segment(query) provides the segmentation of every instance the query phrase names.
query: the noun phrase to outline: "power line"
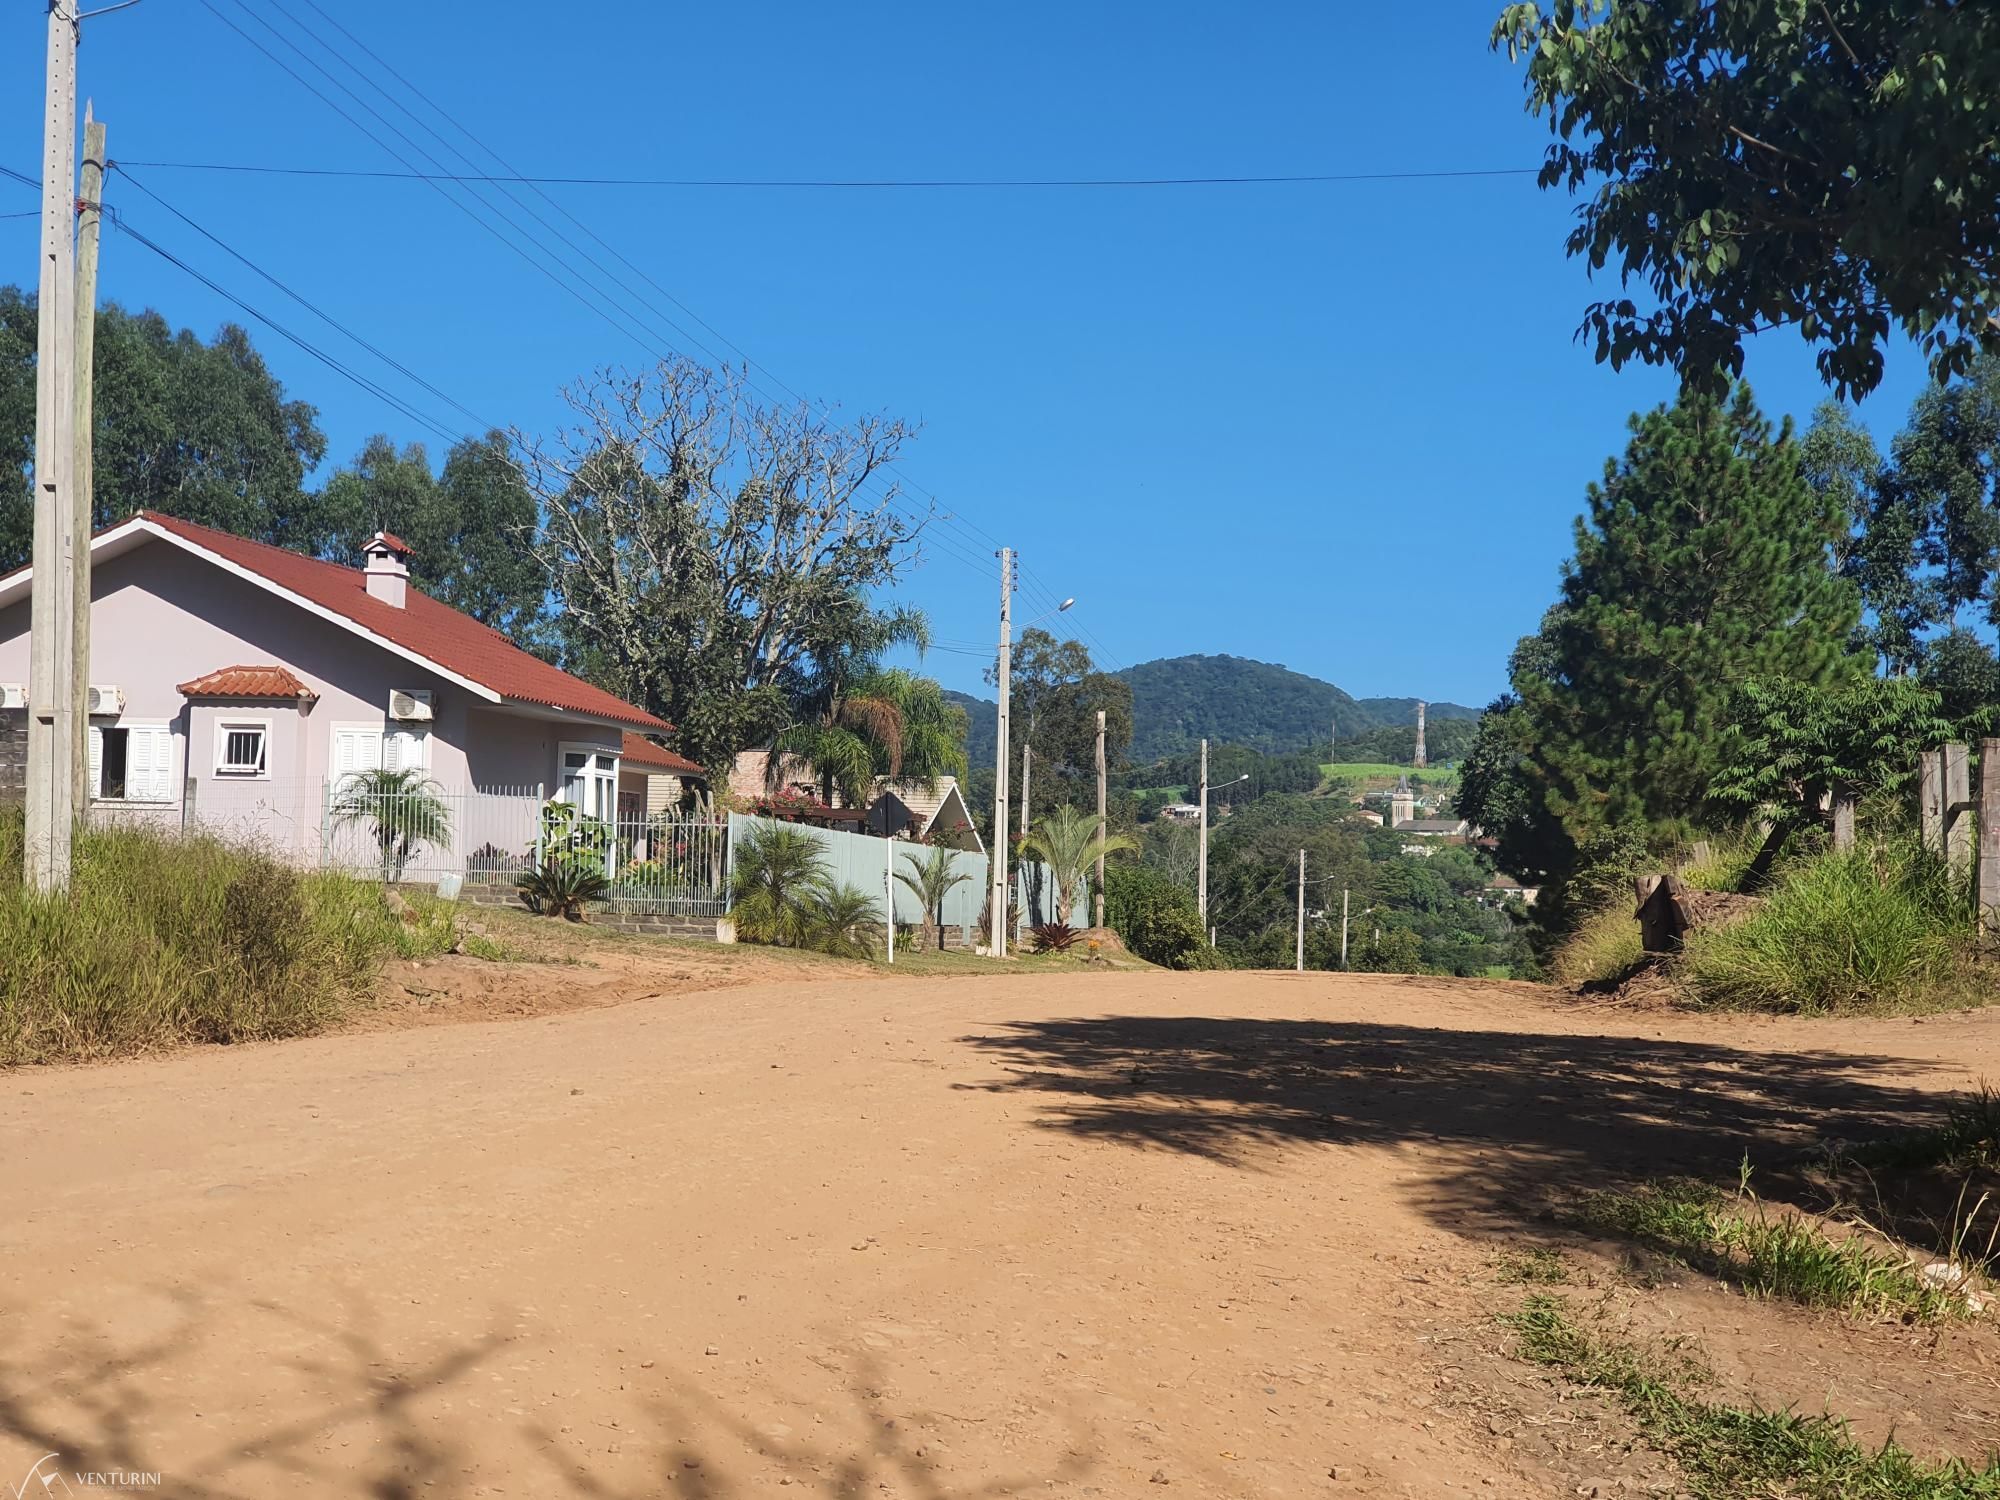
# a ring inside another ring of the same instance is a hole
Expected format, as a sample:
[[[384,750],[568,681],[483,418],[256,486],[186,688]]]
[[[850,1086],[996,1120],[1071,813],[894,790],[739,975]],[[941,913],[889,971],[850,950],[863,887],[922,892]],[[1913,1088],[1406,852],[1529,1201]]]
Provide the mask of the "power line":
[[[149,168],[328,178],[470,182],[535,186],[582,186],[628,188],[822,190],[959,190],[1122,189],[1345,184],[1375,182],[1497,178],[1538,175],[1539,167],[1268,175],[1106,178],[814,179],[680,178],[528,175],[511,171],[503,174],[441,173],[214,162],[152,161],[136,163]],[[366,51],[367,47],[330,17],[330,21]],[[422,98],[422,92],[395,75]]]
[[[177,208],[136,178],[122,162],[114,161],[110,165],[126,181],[157,203],[168,212],[324,322],[431,394],[454,408],[485,430],[493,430],[497,425],[487,420],[310,301]]]

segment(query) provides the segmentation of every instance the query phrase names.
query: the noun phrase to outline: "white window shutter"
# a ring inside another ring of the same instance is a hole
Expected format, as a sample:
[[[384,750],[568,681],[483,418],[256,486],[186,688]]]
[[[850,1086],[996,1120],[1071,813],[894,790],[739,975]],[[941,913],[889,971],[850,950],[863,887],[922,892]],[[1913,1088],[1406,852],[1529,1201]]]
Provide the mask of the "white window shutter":
[[[428,732],[421,729],[401,728],[385,736],[382,759],[383,768],[393,770],[426,770],[428,763]]]
[[[173,783],[174,760],[172,730],[165,726],[134,726],[129,728],[127,742],[127,798],[134,801],[168,802],[173,800]]]
[[[356,773],[382,768],[384,755],[384,738],[380,731],[369,728],[342,728],[334,730],[332,775],[337,782]]]
[[[93,724],[88,731],[89,740],[88,759],[88,783],[89,793],[92,797],[101,799],[103,795],[102,762],[103,758],[103,730]]]

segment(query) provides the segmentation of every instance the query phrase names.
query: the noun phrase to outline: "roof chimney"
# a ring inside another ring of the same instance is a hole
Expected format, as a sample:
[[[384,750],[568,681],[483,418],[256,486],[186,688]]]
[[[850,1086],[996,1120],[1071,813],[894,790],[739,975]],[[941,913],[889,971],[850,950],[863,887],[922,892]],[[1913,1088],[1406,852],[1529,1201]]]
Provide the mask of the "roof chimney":
[[[365,546],[365,584],[368,595],[401,610],[405,605],[408,574],[407,559],[411,549],[398,538],[384,531],[377,531]]]

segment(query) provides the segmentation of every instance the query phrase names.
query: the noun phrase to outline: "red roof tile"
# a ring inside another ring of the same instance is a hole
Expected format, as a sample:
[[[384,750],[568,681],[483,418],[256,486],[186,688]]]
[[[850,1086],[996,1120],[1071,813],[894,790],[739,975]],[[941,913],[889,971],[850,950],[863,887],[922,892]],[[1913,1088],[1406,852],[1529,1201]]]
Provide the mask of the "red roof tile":
[[[558,709],[609,722],[664,732],[672,727],[660,719],[521,650],[499,632],[411,587],[400,609],[367,593],[364,573],[148,510],[137,513],[142,520],[347,620],[378,637],[508,699]]]
[[[620,758],[622,765],[636,769],[658,770],[681,775],[705,776],[706,772],[700,765],[672,751],[656,745],[637,733],[626,731],[623,736]]]
[[[246,699],[313,700],[318,696],[289,670],[277,665],[227,667],[179,685],[177,691],[190,698],[239,698]]]

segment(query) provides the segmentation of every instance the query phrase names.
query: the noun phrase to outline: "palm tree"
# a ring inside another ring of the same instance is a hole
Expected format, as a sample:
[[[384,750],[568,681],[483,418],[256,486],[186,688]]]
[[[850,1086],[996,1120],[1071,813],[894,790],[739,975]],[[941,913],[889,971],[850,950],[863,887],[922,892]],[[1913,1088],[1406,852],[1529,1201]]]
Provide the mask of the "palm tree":
[[[926,936],[935,931],[935,947],[943,951],[943,907],[950,892],[960,884],[971,881],[973,877],[969,869],[954,869],[954,851],[945,845],[930,848],[926,859],[919,861],[914,854],[905,854],[910,869],[897,871],[895,878],[919,899],[923,911]]]
[[[819,841],[803,828],[787,824],[760,824],[737,844],[731,885],[733,917],[740,935],[750,941],[789,947],[811,947],[818,927],[816,905],[832,888]]]
[[[450,840],[451,813],[441,794],[441,788],[419,769],[377,769],[356,772],[342,780],[330,809],[335,829],[363,822],[372,825],[373,836],[378,845],[383,883],[398,880],[418,844],[441,847]]]
[[[1107,833],[1102,819],[1065,806],[1046,814],[1020,843],[1023,854],[1037,856],[1050,867],[1056,887],[1057,920],[1065,926],[1069,924],[1075,891],[1090,866],[1103,854],[1136,848],[1136,842],[1128,835]]]
[[[812,931],[808,946],[833,956],[854,959],[873,959],[875,946],[867,927],[881,916],[876,897],[852,885],[836,887],[829,884],[812,897],[809,908]]]
[[[937,681],[901,668],[872,668],[847,684],[814,716],[788,726],[775,737],[767,773],[774,783],[783,781],[785,761],[797,759],[810,765],[828,803],[837,792],[852,806],[866,806],[872,799],[877,776],[909,778],[931,789],[940,775],[965,775],[962,711],[947,702]]]

